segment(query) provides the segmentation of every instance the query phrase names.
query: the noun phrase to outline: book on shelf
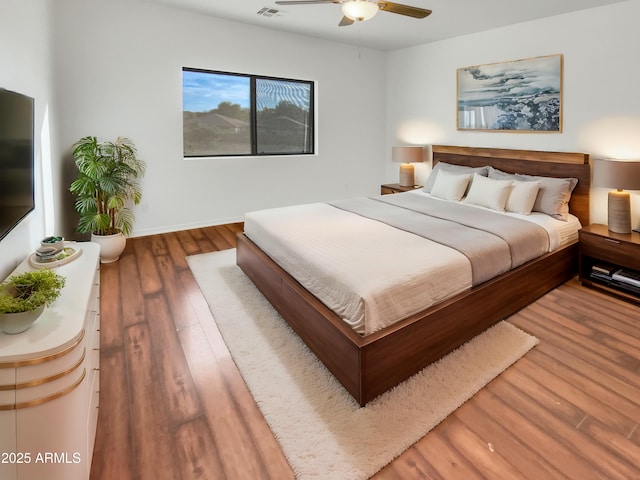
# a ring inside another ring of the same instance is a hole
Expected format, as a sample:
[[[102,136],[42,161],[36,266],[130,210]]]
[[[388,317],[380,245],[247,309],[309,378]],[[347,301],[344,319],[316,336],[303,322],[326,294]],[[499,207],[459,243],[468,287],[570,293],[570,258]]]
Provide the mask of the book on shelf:
[[[609,284],[610,286],[638,295],[640,295],[640,287],[632,284],[615,280],[612,280]]]
[[[595,264],[591,266],[591,271],[607,275],[610,277],[618,270],[618,267],[611,266],[602,264]]]
[[[590,277],[601,280],[606,281],[610,281],[617,268],[611,266],[599,264],[594,264],[591,268]]]
[[[640,273],[621,269],[620,269],[612,274],[612,279],[619,282],[632,285],[636,287],[640,288]]]
[[[604,274],[596,271],[593,271],[590,273],[590,277],[599,280],[606,282],[610,282],[613,278],[609,275]]]

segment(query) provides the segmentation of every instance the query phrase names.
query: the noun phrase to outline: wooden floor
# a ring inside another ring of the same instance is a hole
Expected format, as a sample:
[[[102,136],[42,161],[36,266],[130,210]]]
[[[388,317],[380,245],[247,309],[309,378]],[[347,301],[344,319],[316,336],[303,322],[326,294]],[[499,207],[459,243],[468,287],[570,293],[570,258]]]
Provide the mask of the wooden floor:
[[[241,223],[131,239],[119,262],[102,266],[101,306],[102,335],[100,411],[91,480],[286,479],[294,476],[228,353],[184,257],[188,255],[233,248]],[[540,344],[377,475],[377,479],[626,479],[640,479],[640,308],[581,287],[574,279],[510,318],[511,323],[540,338]]]

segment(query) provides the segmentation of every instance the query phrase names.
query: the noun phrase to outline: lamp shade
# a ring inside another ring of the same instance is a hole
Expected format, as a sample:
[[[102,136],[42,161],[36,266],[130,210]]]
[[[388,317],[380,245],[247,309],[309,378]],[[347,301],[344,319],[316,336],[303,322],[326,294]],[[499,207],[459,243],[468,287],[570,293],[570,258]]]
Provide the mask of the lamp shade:
[[[351,0],[342,4],[342,13],[348,18],[355,21],[365,21],[375,16],[379,9],[377,3],[370,2],[366,0]]]
[[[640,190],[640,162],[634,161],[625,161],[602,159],[595,159],[593,166],[593,182],[595,186],[614,188],[620,190]]]
[[[408,163],[419,162],[423,162],[424,147],[420,146],[392,146],[392,160],[395,162]]]

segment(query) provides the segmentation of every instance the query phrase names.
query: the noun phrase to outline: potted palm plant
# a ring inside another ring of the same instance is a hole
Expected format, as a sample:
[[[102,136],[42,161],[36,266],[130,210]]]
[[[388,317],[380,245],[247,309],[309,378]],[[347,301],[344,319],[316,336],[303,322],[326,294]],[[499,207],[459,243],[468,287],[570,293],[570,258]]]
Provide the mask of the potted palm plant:
[[[81,233],[91,233],[91,240],[101,245],[101,264],[117,261],[126,245],[126,238],[132,231],[134,216],[130,208],[130,204],[139,204],[142,196],[139,180],[145,173],[146,163],[138,158],[135,146],[128,138],[119,137],[113,142],[98,142],[96,137],[88,136],[81,139],[73,145],[73,155],[78,174],[77,179],[73,181],[69,189],[76,197],[75,207],[80,216],[77,231]]]
[[[49,305],[58,298],[66,281],[64,277],[47,268],[42,270],[30,271],[14,274],[0,284],[0,330],[8,334],[16,334],[27,330],[38,318],[43,312],[45,307]]]

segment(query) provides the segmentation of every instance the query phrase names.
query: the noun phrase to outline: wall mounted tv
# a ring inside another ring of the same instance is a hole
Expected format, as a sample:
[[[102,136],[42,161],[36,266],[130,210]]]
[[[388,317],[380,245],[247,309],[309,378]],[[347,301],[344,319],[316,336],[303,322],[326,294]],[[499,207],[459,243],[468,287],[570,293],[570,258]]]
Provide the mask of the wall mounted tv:
[[[21,94],[0,88],[0,239],[4,238],[26,215],[34,209],[34,99]]]

